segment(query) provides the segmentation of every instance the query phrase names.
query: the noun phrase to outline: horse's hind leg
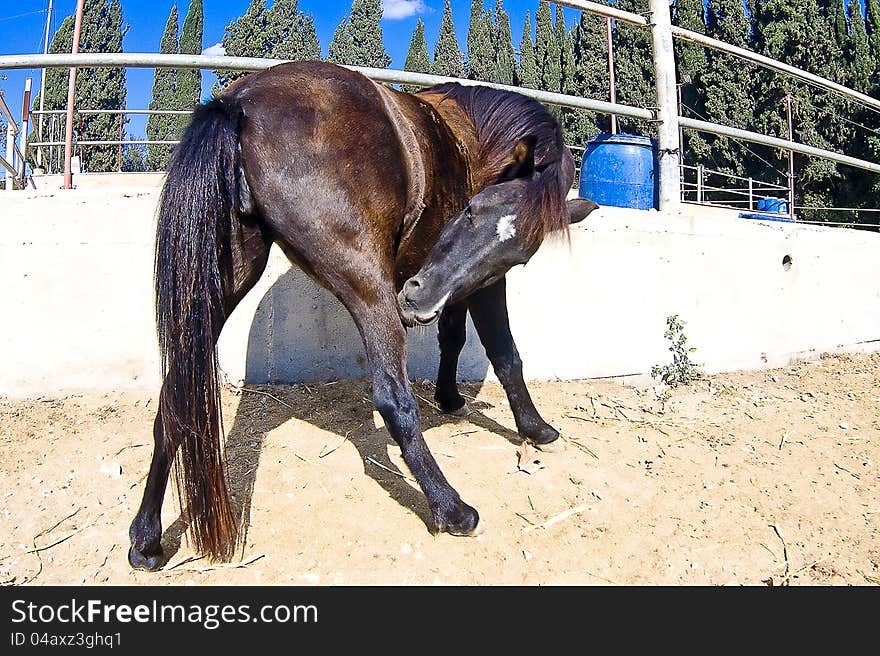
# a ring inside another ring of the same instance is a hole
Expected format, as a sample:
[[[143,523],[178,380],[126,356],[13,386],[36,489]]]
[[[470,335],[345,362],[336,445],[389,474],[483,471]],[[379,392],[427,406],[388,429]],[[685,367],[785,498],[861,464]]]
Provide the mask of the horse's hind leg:
[[[131,544],[128,556],[130,565],[135,569],[156,570],[164,560],[161,544],[162,531],[161,511],[174,454],[168,452],[161,418],[164,395],[160,393],[159,406],[153,427],[154,449],[150,468],[141,505],[130,527],[129,533]],[[231,247],[230,258],[223,268],[224,308],[227,317],[241,300],[260,278],[265,268],[271,244],[263,235],[258,226],[238,224],[230,239]],[[216,343],[222,324],[213,337]]]
[[[506,299],[506,281],[503,279],[473,294],[467,301],[477,332],[496,373],[506,392],[519,434],[540,448],[549,448],[550,443],[556,446],[559,433],[543,420],[535,407],[525,384],[522,373],[522,363],[510,330]]]
[[[447,481],[429,450],[421,431],[419,409],[406,371],[406,332],[400,321],[394,296],[390,295],[369,306],[350,302],[346,304],[361,332],[372,371],[374,403],[391,435],[400,446],[403,458],[426,496],[438,531],[444,531],[456,535],[474,535],[477,531],[479,516],[476,510],[462,501],[459,495]]]
[[[443,412],[459,416],[465,414],[466,408],[465,400],[459,393],[456,380],[459,357],[466,340],[466,325],[467,307],[462,303],[447,306],[443,309],[438,324],[438,341],[440,349],[440,361],[436,383],[435,398]]]

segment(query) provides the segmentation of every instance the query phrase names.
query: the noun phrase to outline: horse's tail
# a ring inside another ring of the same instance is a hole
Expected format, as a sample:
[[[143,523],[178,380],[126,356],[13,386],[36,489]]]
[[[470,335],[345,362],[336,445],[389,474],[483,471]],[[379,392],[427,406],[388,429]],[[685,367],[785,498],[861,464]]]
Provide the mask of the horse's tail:
[[[179,500],[189,521],[195,549],[217,560],[228,560],[234,551],[238,529],[227,483],[221,438],[223,434],[220,407],[220,386],[216,342],[225,319],[223,279],[232,277],[229,261],[229,236],[234,214],[245,211],[251,200],[241,167],[238,137],[242,111],[232,100],[220,98],[198,107],[171,159],[161,196],[155,253],[156,319],[164,382],[161,394],[160,413],[169,460],[178,452],[175,476]]]

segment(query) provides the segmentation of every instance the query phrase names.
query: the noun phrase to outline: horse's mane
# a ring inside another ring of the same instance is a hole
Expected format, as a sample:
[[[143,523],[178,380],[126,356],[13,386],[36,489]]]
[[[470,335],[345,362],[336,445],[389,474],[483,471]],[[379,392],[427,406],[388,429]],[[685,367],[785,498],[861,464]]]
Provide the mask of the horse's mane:
[[[523,200],[520,212],[520,226],[527,234],[541,239],[548,233],[567,229],[570,221],[565,201],[573,179],[575,167],[573,157],[564,143],[560,125],[542,103],[514,92],[482,86],[464,86],[457,83],[445,83],[425,90],[426,93],[439,94],[456,102],[474,123],[480,150],[474,158],[480,165],[483,179],[492,184],[499,179],[518,141],[530,135],[536,137],[534,193]]]

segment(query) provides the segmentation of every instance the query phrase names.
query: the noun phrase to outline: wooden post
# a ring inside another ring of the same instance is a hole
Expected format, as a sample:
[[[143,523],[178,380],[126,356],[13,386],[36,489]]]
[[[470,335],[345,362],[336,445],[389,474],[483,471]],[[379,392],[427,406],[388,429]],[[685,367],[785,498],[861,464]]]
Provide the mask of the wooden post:
[[[76,68],[70,67],[67,104],[67,114],[65,138],[64,182],[63,189],[73,189],[72,182],[71,163],[72,151],[73,117],[75,94]],[[72,49],[72,54],[78,54],[84,4],[84,0],[77,0]]]
[[[668,0],[650,0],[651,24],[652,31],[658,119],[657,132],[659,171],[659,209],[664,212],[679,213],[681,205],[680,159],[679,124],[677,106],[677,87],[672,30]]]

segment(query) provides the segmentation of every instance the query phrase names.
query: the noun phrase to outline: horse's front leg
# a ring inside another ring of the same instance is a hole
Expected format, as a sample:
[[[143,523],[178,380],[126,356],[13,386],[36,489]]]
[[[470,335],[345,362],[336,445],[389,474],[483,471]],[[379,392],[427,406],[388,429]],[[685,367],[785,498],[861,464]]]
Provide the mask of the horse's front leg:
[[[406,370],[406,333],[398,315],[395,297],[391,296],[370,307],[350,308],[362,334],[372,372],[373,394],[375,405],[391,435],[401,448],[403,459],[415,477],[426,497],[438,531],[444,531],[454,535],[474,535],[477,531],[479,516],[476,510],[462,501],[458,493],[447,481],[429,450],[421,431],[419,410]]]
[[[459,416],[464,415],[466,411],[466,401],[460,394],[457,387],[457,369],[460,354],[465,344],[466,338],[466,325],[467,307],[462,303],[447,306],[443,309],[438,324],[438,341],[440,349],[440,360],[434,397],[443,412]]]
[[[478,334],[496,374],[506,392],[519,434],[539,448],[551,451],[562,446],[558,441],[559,433],[542,418],[535,407],[523,379],[522,363],[510,330],[506,299],[506,282],[504,278],[497,282],[476,292],[468,298],[468,306]]]

